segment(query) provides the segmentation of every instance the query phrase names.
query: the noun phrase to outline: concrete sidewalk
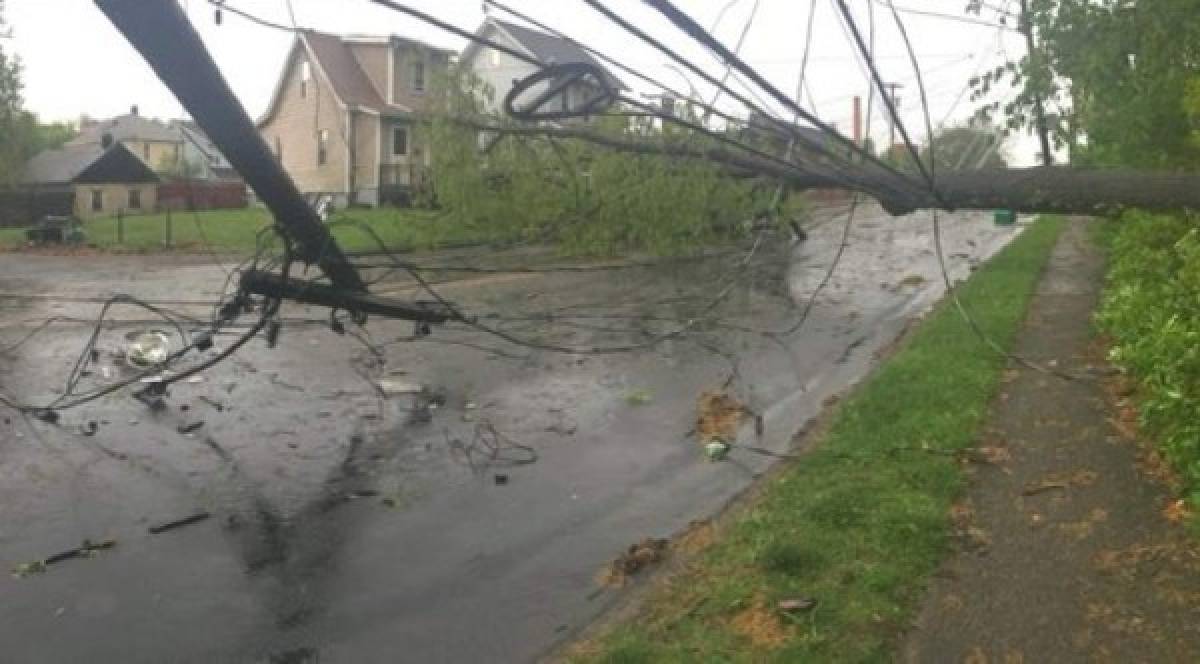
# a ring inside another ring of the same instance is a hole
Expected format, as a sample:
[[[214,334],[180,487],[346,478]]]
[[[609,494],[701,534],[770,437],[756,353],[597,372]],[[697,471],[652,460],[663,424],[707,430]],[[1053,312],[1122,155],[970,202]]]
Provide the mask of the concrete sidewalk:
[[[1018,355],[1090,378],[1072,382],[1025,368],[1009,368],[979,446],[984,463],[972,465],[972,486],[952,514],[964,545],[938,573],[899,659],[911,662],[1196,662],[1200,656],[1200,552],[1182,529],[1163,516],[1171,494],[1151,469],[1143,447],[1126,437],[1132,430],[1116,406],[1111,377],[1090,369],[1103,363],[1103,353],[1093,336],[1090,320],[1103,282],[1104,258],[1090,240],[1087,221],[1075,219],[1063,233],[1048,265],[1014,349]]]

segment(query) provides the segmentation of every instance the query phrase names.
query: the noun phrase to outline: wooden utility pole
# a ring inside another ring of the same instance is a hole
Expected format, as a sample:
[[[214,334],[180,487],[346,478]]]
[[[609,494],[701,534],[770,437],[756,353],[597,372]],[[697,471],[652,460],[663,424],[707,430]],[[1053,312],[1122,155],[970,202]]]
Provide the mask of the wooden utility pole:
[[[1049,132],[1045,114],[1043,100],[1040,93],[1035,90],[1033,96],[1036,129],[1038,133],[1042,152],[1042,162],[1044,166],[1051,166],[1054,162],[1049,136]],[[1032,19],[1029,9],[1028,0],[1020,0],[1021,13],[1019,29],[1025,38],[1029,61],[1033,60],[1036,46],[1034,40]]]
[[[903,87],[901,83],[891,82],[882,84],[888,91],[888,98],[890,99],[892,108],[899,110],[899,99],[897,95],[897,90]],[[895,118],[889,117],[889,139],[885,154],[890,154],[895,141],[895,135],[896,123]]]

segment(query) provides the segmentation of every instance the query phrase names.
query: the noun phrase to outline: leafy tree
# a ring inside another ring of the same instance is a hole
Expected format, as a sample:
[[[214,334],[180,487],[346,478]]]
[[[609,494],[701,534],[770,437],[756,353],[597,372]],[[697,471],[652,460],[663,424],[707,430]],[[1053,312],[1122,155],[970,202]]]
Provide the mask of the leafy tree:
[[[43,150],[59,148],[64,144],[77,136],[79,132],[75,124],[71,122],[64,122],[42,123],[38,122],[35,128],[35,153]]]
[[[1003,168],[1008,165],[1003,150],[1001,132],[981,128],[965,126],[944,129],[935,136],[933,155],[936,159],[937,171],[948,171],[971,170],[978,168]],[[925,146],[921,151],[921,160],[928,164],[931,155],[929,146]]]
[[[19,58],[6,54],[0,41],[0,185],[12,184],[19,179],[26,161],[41,150],[58,147],[75,136],[77,132],[71,123],[40,124],[36,116],[23,108],[22,87],[22,67]],[[4,0],[0,0],[0,37],[7,35],[4,17]]]
[[[1200,125],[1200,54],[1200,0],[1031,0],[1021,25],[1037,37],[1034,50],[1021,59],[1007,63],[973,81],[975,99],[982,99],[1001,86],[1012,85],[1018,93],[1013,101],[1001,107],[996,101],[984,107],[985,113],[1002,112],[1010,130],[1034,126],[1037,100],[1044,101],[1049,128],[1058,147],[1068,147],[1073,162],[1097,165],[1119,165],[1173,169],[1200,166],[1200,142],[1195,138]]]
[[[26,152],[29,135],[28,120],[22,110],[21,62],[5,52],[0,41],[0,183],[11,182],[19,176]],[[4,34],[7,25],[4,19],[4,1],[0,0],[0,34]]]
[[[654,154],[630,154],[579,141],[504,131],[514,126],[508,118],[484,111],[488,93],[470,73],[456,71],[434,88],[439,99],[433,107],[443,109],[418,130],[418,141],[438,147],[432,153],[432,181],[437,203],[447,212],[447,222],[501,240],[548,241],[571,253],[604,254],[633,250],[675,253],[746,232],[746,224],[765,205],[766,191],[749,180],[729,178],[720,166],[709,161]],[[611,116],[594,118],[586,127],[591,133],[661,146],[688,144],[695,147],[714,140],[650,120]],[[496,131],[480,131],[479,126],[497,127]]]

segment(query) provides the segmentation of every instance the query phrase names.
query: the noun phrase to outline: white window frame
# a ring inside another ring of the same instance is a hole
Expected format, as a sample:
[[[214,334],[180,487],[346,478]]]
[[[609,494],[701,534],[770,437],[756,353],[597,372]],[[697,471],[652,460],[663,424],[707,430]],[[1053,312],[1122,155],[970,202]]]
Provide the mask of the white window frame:
[[[299,82],[300,86],[300,94],[301,98],[307,98],[307,88],[311,78],[311,64],[306,60],[302,60],[300,64],[300,78]]]
[[[329,129],[320,129],[317,134],[317,166],[323,166],[327,164],[329,160]]]

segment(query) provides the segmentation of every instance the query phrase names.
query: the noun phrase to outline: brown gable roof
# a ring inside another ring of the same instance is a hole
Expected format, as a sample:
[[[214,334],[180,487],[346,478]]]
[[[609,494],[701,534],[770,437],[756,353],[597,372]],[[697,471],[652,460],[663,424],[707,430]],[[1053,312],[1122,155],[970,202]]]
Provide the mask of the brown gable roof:
[[[412,39],[395,36],[370,36],[358,35],[345,37],[311,30],[301,30],[294,41],[267,108],[257,121],[260,126],[273,116],[280,101],[287,78],[293,70],[295,54],[299,51],[314,64],[318,74],[328,82],[338,103],[344,107],[365,109],[369,111],[384,114],[406,114],[414,111],[405,105],[386,102],[386,90],[377,89],[362,67],[351,46],[357,43],[375,43],[391,45],[403,43],[427,49],[431,52],[448,55],[455,52]]]
[[[319,68],[326,76],[336,95],[343,105],[353,107],[363,107],[378,112],[393,110],[408,111],[406,107],[386,103],[384,97],[372,84],[346,42],[337,36],[308,30],[301,33]]]

